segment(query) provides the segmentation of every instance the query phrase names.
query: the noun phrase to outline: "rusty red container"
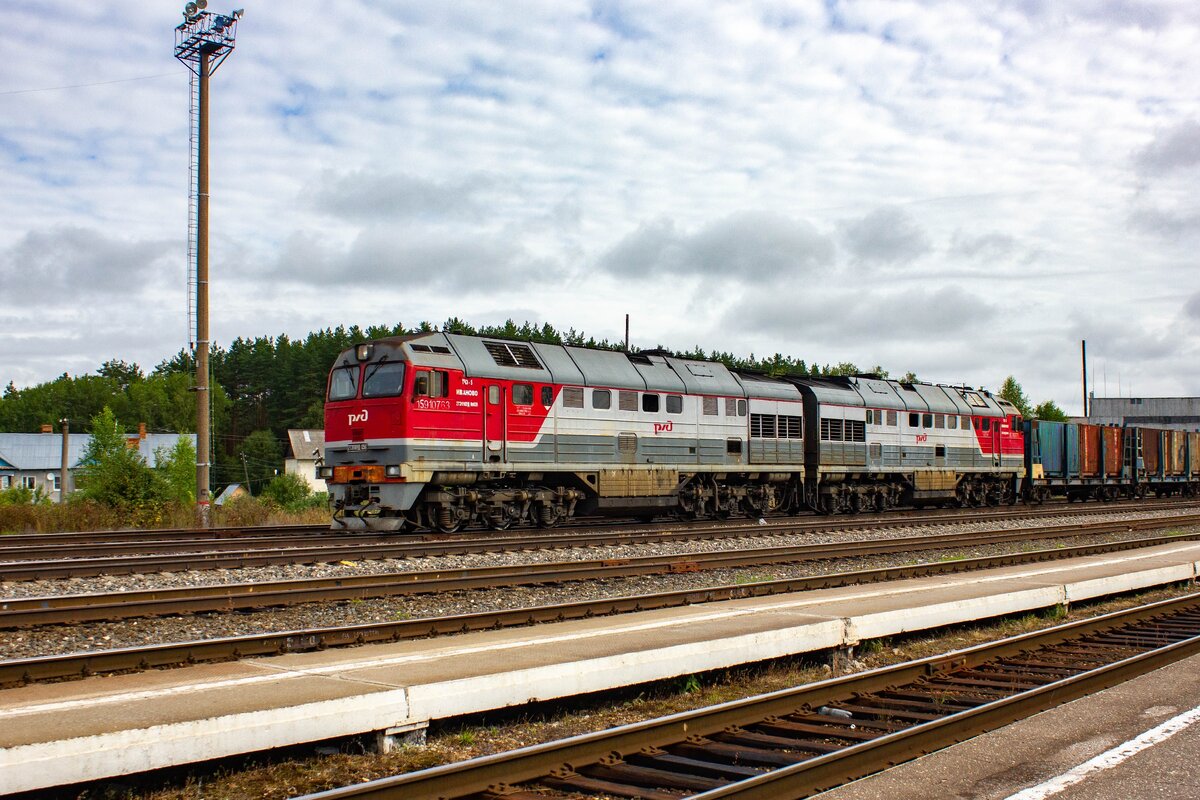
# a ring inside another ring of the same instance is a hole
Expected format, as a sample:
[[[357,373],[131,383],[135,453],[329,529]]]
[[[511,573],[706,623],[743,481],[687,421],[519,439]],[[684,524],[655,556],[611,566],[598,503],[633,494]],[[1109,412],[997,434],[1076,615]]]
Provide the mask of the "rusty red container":
[[[1157,429],[1142,428],[1138,430],[1141,438],[1141,452],[1143,463],[1143,468],[1148,475],[1155,476],[1160,474],[1161,461],[1160,457],[1161,443],[1161,431]]]
[[[1085,423],[1079,425],[1080,472],[1081,476],[1097,476],[1100,471],[1100,426]]]
[[[1103,450],[1104,472],[1106,476],[1115,476],[1120,475],[1123,461],[1123,429],[1116,427],[1102,427],[1101,432]]]
[[[1185,474],[1187,466],[1186,459],[1186,432],[1177,430],[1164,431],[1164,445],[1166,449],[1164,461],[1166,466],[1165,475],[1180,476]]]

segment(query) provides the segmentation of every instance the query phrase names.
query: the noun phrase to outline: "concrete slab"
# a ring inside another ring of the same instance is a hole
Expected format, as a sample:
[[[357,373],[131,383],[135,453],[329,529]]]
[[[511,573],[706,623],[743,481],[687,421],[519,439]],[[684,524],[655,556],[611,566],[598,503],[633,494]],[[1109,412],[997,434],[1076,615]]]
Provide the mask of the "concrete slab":
[[[748,599],[435,639],[325,651],[0,691],[0,791],[17,791],[93,779],[321,739],[415,725],[435,719],[612,688],[855,643],[861,640],[1041,608],[1080,599],[1196,578],[1200,543],[1178,543],[1127,553],[864,586],[843,587],[775,597]]]

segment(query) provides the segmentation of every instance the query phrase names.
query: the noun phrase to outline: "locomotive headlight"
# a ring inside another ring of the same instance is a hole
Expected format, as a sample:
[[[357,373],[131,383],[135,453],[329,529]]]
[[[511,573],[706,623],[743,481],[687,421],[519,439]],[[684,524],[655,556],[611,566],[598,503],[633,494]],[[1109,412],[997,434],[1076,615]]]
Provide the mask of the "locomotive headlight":
[[[316,477],[320,479],[332,479],[334,470],[332,466],[319,466],[316,471]]]
[[[358,344],[355,350],[357,360],[362,361],[366,361],[371,357],[373,350],[373,344]]]
[[[401,477],[401,467],[398,465],[388,465],[385,469],[385,475],[388,477]]]

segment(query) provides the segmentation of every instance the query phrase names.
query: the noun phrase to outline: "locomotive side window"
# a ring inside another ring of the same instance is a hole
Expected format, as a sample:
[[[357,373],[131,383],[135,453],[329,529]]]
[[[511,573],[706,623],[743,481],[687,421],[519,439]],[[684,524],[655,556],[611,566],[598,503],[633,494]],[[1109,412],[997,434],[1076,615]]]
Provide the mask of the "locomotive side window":
[[[865,413],[866,413],[866,424],[874,424],[875,422],[874,417],[875,413],[873,409],[867,409]]]
[[[702,401],[702,413],[706,416],[714,416],[718,414],[718,398],[712,397],[704,397]]]
[[[747,401],[740,398],[737,402],[737,415],[743,417],[747,416]]]
[[[922,428],[931,428],[933,425],[933,415],[927,413],[922,415]]]
[[[678,414],[682,413],[683,407],[683,400],[682,396],[674,395],[668,395],[666,398],[666,412],[669,414]]]
[[[515,405],[531,406],[533,403],[533,389],[532,385],[526,384],[514,384],[512,390],[512,400]]]
[[[940,429],[945,427],[945,416],[942,414],[936,414],[934,418],[934,427]]]
[[[965,415],[961,417],[961,427],[965,430],[969,430],[971,427],[971,418]]]
[[[895,411],[887,411],[887,425],[891,427],[897,427],[898,423],[898,413]]]
[[[402,392],[404,384],[404,362],[380,362],[366,367],[364,374],[362,396],[367,397],[399,396]],[[441,377],[445,378],[445,372],[440,372]],[[446,396],[446,393],[433,396]]]
[[[946,419],[947,427],[949,429],[958,429],[958,415],[948,415]]]
[[[737,416],[737,401],[733,398],[725,398],[725,416]]]
[[[919,413],[914,412],[910,412],[908,426],[914,428],[919,427],[920,421],[920,417]]]
[[[986,432],[991,430],[991,419],[984,419],[982,422],[982,430]]]
[[[357,365],[334,369],[331,376],[328,400],[332,401],[350,399],[354,398],[357,394],[357,389],[359,373],[359,367]]]
[[[660,395],[646,393],[642,395],[642,412],[657,413],[660,409]]]
[[[449,396],[448,381],[448,376],[445,371],[437,370],[418,370],[414,379],[414,398],[420,397],[443,398]],[[364,396],[381,396],[389,394],[394,394],[397,392],[375,392],[373,388],[376,378],[369,374],[364,385]],[[404,367],[400,363],[392,365],[380,365],[388,367]]]
[[[618,396],[618,409],[622,411],[638,411],[637,393],[633,391],[619,391]]]
[[[541,389],[541,405],[545,407],[550,407],[553,403],[553,388],[550,386],[543,386]]]
[[[574,387],[567,387],[563,389],[563,406],[569,408],[584,408],[583,397],[584,392],[582,388]]]
[[[500,401],[500,387],[496,385],[490,385],[488,388],[488,403],[491,405],[498,405]]]
[[[595,409],[605,410],[611,408],[611,394],[610,390],[604,389],[597,389],[592,391],[592,408]]]

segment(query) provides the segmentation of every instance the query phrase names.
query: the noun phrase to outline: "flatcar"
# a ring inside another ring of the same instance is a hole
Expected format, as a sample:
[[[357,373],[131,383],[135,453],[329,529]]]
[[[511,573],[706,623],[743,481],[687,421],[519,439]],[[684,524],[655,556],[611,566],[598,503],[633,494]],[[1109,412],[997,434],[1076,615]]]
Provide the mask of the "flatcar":
[[[1143,498],[1150,494],[1159,497],[1176,496],[1193,497],[1200,493],[1200,433],[1139,426],[1103,426],[1085,423],[1030,420],[1024,423],[1026,473],[1029,477],[1026,490],[1027,499],[1040,502],[1051,496],[1065,497],[1068,501],[1089,500],[1111,501],[1121,499]]]
[[[921,504],[996,505],[1031,496],[1025,450],[1026,429],[1015,408],[1001,397],[970,387],[901,382],[876,377],[772,377],[658,351],[625,352],[433,332],[361,343],[341,353],[330,371],[325,410],[326,448],[318,473],[329,485],[335,527],[394,531],[409,527],[450,532],[471,524],[501,529],[517,524],[556,525],[577,516],[651,517],[665,515],[694,519],[747,515],[760,517],[801,512],[852,513]]]

